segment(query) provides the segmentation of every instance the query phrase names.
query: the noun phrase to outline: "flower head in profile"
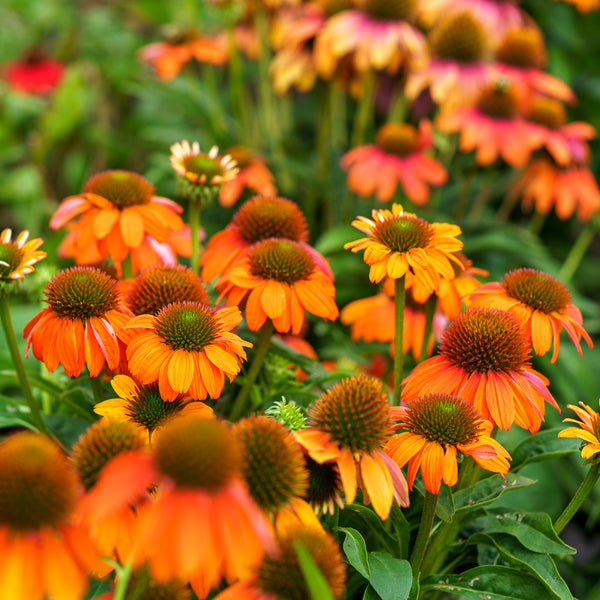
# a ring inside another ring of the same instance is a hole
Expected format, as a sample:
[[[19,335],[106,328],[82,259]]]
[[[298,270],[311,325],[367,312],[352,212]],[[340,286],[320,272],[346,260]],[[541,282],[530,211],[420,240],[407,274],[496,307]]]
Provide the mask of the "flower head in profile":
[[[405,212],[401,204],[393,204],[391,211],[387,209],[372,211],[372,219],[360,216],[351,224],[368,236],[345,244],[344,248],[355,252],[365,250],[364,260],[371,267],[369,275],[371,282],[379,282],[387,276],[395,280],[406,275],[406,285],[410,286],[413,279],[417,279],[426,287],[433,291],[438,291],[441,279],[451,279],[456,275],[451,262],[458,263],[454,253],[461,250],[463,243],[455,237],[461,233],[459,226],[443,223],[429,223],[412,213]]]
[[[298,523],[293,523],[277,529],[277,547],[271,551],[266,553],[261,562],[254,568],[249,576],[226,589],[215,597],[215,600],[238,600],[242,599],[279,600],[303,600],[310,597],[309,591],[299,557],[301,551],[307,552],[312,561],[321,573],[334,599],[341,599],[344,592],[346,575],[344,560],[340,549],[333,536],[321,528]]]
[[[240,323],[242,317],[238,307],[215,309],[200,303],[187,301],[168,304],[155,315],[142,315],[135,317],[128,322],[127,327],[137,331],[127,347],[128,366],[132,375],[143,385],[158,382],[160,396],[169,402],[174,401],[180,395],[187,395],[193,399],[202,400],[209,396],[216,399],[221,393],[227,376],[230,381],[239,373],[241,363],[246,357],[244,347],[252,346],[231,331]]]
[[[472,306],[491,307],[509,312],[517,318],[537,355],[544,355],[553,347],[551,363],[555,362],[558,355],[560,340],[560,332],[564,329],[582,356],[580,342],[581,337],[593,348],[592,340],[582,326],[582,317],[578,308],[571,303],[571,294],[563,283],[546,273],[531,268],[520,268],[507,273],[500,282],[493,282],[482,285],[470,294],[469,301]]]
[[[202,276],[205,281],[210,281],[227,270],[236,259],[246,252],[255,243],[270,238],[285,238],[304,244],[308,241],[308,228],[306,220],[301,210],[296,203],[286,198],[273,196],[255,196],[244,202],[234,215],[230,224],[223,230],[212,236],[207,245],[206,250],[201,258]]]
[[[20,233],[13,242],[12,237],[12,230],[7,228],[0,233],[0,281],[22,279],[28,274],[34,271],[33,265],[46,257],[46,252],[38,250],[44,241],[40,238],[36,238],[28,241],[29,231],[25,230]]]
[[[503,447],[490,436],[492,425],[489,421],[483,420],[472,405],[455,395],[431,393],[414,399],[407,407],[391,407],[393,418],[399,421],[398,426],[402,431],[392,437],[384,449],[401,467],[408,463],[407,480],[411,491],[416,474],[420,470],[425,487],[431,494],[438,494],[443,480],[450,487],[456,484],[458,476],[457,453],[472,456],[476,463],[487,470],[503,474],[508,472],[510,456]]]
[[[81,489],[75,473],[61,449],[46,436],[30,432],[23,432],[5,438],[0,444],[0,561],[0,575],[2,579],[2,596],[14,600],[42,600],[49,597],[59,600],[71,600],[84,597],[88,586],[88,575],[103,569],[98,552],[85,529],[74,517],[75,506],[81,494]]]
[[[146,562],[151,577],[160,584],[175,579],[192,580],[198,596],[203,597],[224,578],[230,582],[249,575],[251,568],[261,560],[264,550],[273,547],[272,531],[268,522],[252,499],[242,480],[240,451],[233,433],[220,420],[197,417],[175,417],[156,432],[151,450],[132,452],[119,456],[106,466],[96,487],[88,497],[88,508],[94,519],[106,516],[145,497],[145,502],[138,506],[139,527],[137,531],[138,551],[134,560],[134,568]],[[149,498],[146,490],[156,484],[156,492]]]
[[[530,366],[529,344],[516,317],[504,311],[491,308],[476,308],[472,307],[461,313],[449,325],[442,337],[439,348],[439,355],[432,357],[417,365],[405,380],[402,395],[404,401],[410,403],[420,396],[434,393],[456,395],[474,406],[483,419],[490,421],[501,429],[508,429],[515,423],[533,433],[538,430],[543,419],[546,401],[559,410],[554,399],[547,388],[548,380]]]
[[[597,462],[600,458],[598,455],[600,454],[600,414],[590,407],[582,402],[579,402],[579,406],[571,405],[566,406],[575,412],[580,420],[570,418],[564,419],[564,422],[576,423],[577,427],[569,427],[557,433],[559,438],[572,438],[581,440],[581,455],[584,460],[592,462]]]
[[[255,244],[225,272],[217,282],[215,287],[226,300],[228,306],[244,304],[247,326],[254,331],[260,329],[267,319],[271,319],[277,332],[298,334],[302,329],[307,311],[326,320],[335,320],[338,315],[338,309],[335,303],[335,288],[327,272],[321,267],[326,260],[315,251],[309,252],[305,245],[283,238],[268,238]]]
[[[212,409],[202,402],[195,402],[180,394],[171,401],[162,400],[157,382],[144,385],[136,383],[134,379],[125,375],[117,375],[111,380],[111,384],[118,397],[106,400],[95,405],[94,412],[109,418],[132,423],[141,431],[147,434],[149,439],[156,429],[163,425],[171,416],[188,414],[207,417],[212,415]]]
[[[447,173],[442,164],[424,153],[434,145],[430,121],[422,120],[418,128],[406,123],[389,122],[380,127],[376,135],[375,143],[354,148],[341,157],[340,163],[343,169],[348,171],[348,188],[363,197],[367,197],[374,193],[379,201],[385,202],[393,198],[399,182],[404,194],[416,205],[425,205],[429,198],[429,185],[442,185],[447,180]]]
[[[337,466],[347,504],[354,502],[358,486],[362,490],[364,503],[372,503],[375,512],[383,519],[387,519],[394,499],[399,506],[408,506],[408,490],[405,478],[398,466],[383,450],[393,431],[388,398],[381,382],[373,378],[360,375],[345,379],[331,387],[314,403],[309,412],[308,428],[293,433],[297,440],[306,450],[310,457],[318,463],[334,462]]]
[[[147,179],[136,173],[123,170],[109,170],[95,175],[86,182],[81,193],[64,199],[50,221],[50,228],[57,229],[70,224],[69,234],[60,249],[64,256],[74,258],[78,264],[92,264],[110,258],[119,267],[129,255],[136,270],[148,265],[145,260],[153,260],[154,264],[161,262],[162,253],[156,246],[167,243],[171,235],[184,227],[181,217],[182,207],[170,199],[155,195],[155,188]]]
[[[69,377],[78,377],[85,365],[94,378],[104,369],[113,371],[117,369],[124,354],[124,343],[130,338],[123,328],[132,315],[122,304],[116,280],[96,268],[81,266],[63,270],[56,274],[46,286],[44,292],[48,306],[31,319],[23,329],[23,336],[27,338],[26,356],[31,345],[34,356],[45,364],[49,370],[54,371],[60,363]]]

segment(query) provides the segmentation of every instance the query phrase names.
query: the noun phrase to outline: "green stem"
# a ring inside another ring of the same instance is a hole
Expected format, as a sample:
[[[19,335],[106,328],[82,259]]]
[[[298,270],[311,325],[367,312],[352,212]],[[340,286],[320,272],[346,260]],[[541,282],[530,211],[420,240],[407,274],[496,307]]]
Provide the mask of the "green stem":
[[[363,90],[356,110],[351,141],[351,147],[354,148],[360,145],[364,142],[367,129],[373,115],[375,74],[374,70],[370,70],[365,73],[363,80]]]
[[[394,343],[395,347],[394,360],[393,406],[400,406],[401,391],[401,384],[403,377],[403,365],[404,361],[403,342],[404,317],[405,303],[405,275],[395,280],[395,330]]]
[[[557,534],[561,533],[564,528],[569,522],[575,514],[589,494],[600,476],[600,464],[593,464],[588,471],[580,486],[568,505],[562,513],[556,520],[554,524],[554,528]]]
[[[267,140],[271,148],[276,146],[278,141],[274,136],[274,131],[276,116],[274,113],[275,109],[274,97],[271,88],[269,73],[269,66],[271,55],[269,44],[269,31],[268,18],[266,12],[263,7],[258,7],[255,13],[255,19],[254,24],[260,40],[260,51],[258,59],[259,83],[259,90],[263,128],[263,140]]]
[[[594,215],[588,222],[573,245],[558,274],[558,279],[566,283],[571,280],[595,235],[598,224],[598,215]]]
[[[7,293],[0,289],[0,318],[14,367],[17,373],[21,386],[24,395],[28,405],[32,422],[35,427],[41,432],[50,435],[50,433],[43,420],[39,406],[33,396],[31,389],[18,348],[10,314],[10,310]]]
[[[116,585],[113,597],[113,600],[125,600],[126,596],[127,589],[132,572],[132,558],[124,566],[116,565],[114,566],[120,568],[115,568],[118,576]]]
[[[476,172],[476,167],[473,165],[467,168],[462,177],[459,193],[452,216],[452,221],[455,223],[459,223],[462,219],[466,211],[470,194],[472,182]]]
[[[431,335],[437,300],[437,296],[433,294],[427,299],[425,306],[425,326],[422,346],[419,358],[419,363],[423,362],[427,358],[428,342]]]
[[[388,122],[403,122],[405,119],[407,110],[406,99],[404,92],[404,88],[402,84],[396,85],[396,87],[388,115]]]
[[[269,318],[261,328],[260,335],[250,367],[245,377],[244,383],[237,396],[230,414],[229,419],[234,422],[238,420],[243,415],[247,408],[246,405],[252,387],[261,369],[269,347],[271,338],[274,332],[274,327],[272,322]]]
[[[549,213],[534,212],[530,221],[529,226],[529,231],[534,235],[538,236]]]
[[[410,559],[410,563],[412,568],[413,574],[417,574],[421,566],[429,537],[435,514],[438,499],[438,495],[426,491],[421,519],[417,537],[415,541]]]
[[[129,252],[124,259],[121,265],[122,273],[122,279],[133,279],[133,270],[131,256]]]
[[[189,202],[189,211],[188,215],[192,248],[192,252],[190,260],[190,266],[197,274],[199,271],[200,245],[199,234],[202,205],[200,200],[191,198]]]
[[[229,56],[228,64],[229,72],[229,82],[230,98],[233,109],[236,113],[241,138],[244,142],[253,145],[253,136],[250,130],[250,126],[247,107],[248,99],[244,86],[240,54],[235,38],[235,27],[234,23],[230,23],[227,29],[228,52]]]
[[[102,381],[100,376],[96,377],[90,377],[90,383],[95,405],[105,400],[103,388]]]

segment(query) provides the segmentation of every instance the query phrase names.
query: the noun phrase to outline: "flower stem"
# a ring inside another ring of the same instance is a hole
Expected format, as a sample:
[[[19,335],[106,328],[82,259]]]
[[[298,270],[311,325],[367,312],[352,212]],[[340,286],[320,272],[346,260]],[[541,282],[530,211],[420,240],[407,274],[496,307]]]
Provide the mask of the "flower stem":
[[[190,261],[191,268],[197,273],[199,272],[199,264],[200,244],[199,235],[201,211],[202,208],[201,203],[198,199],[190,199],[189,206],[189,212],[188,216],[192,246],[192,251]]]
[[[133,271],[131,255],[129,252],[124,259],[121,265],[122,273],[122,279],[133,279]]]
[[[400,390],[403,377],[403,365],[404,361],[403,340],[405,300],[405,275],[395,280],[395,331],[394,342],[395,346],[394,361],[393,406],[400,406],[400,399],[401,395]]]
[[[19,379],[23,393],[27,402],[30,412],[31,419],[34,426],[41,432],[50,435],[49,431],[43,420],[39,406],[33,396],[31,389],[18,348],[10,313],[10,309],[7,295],[5,291],[0,290],[0,318],[14,367]]]
[[[244,383],[236,398],[229,417],[230,421],[236,421],[243,415],[246,410],[247,401],[252,387],[264,362],[274,330],[273,322],[269,318],[260,329],[260,336],[255,351],[252,362],[245,378]]]
[[[438,495],[426,491],[421,519],[417,537],[415,541],[410,559],[412,570],[415,575],[419,572],[431,530],[432,525],[435,514],[438,499]]]
[[[362,144],[364,141],[367,130],[373,114],[375,74],[374,70],[370,70],[365,73],[363,80],[363,87],[361,96],[356,110],[351,140],[351,147],[354,148]]]
[[[120,567],[116,569],[118,576],[113,597],[113,600],[125,600],[128,586],[129,582],[132,572],[132,558],[123,566],[115,565],[115,567]]]
[[[105,401],[103,387],[101,378],[99,377],[90,377],[90,383],[92,391],[95,404]]]
[[[437,296],[433,294],[427,299],[425,306],[425,325],[423,338],[423,342],[419,358],[419,363],[422,362],[426,359],[429,345],[429,339],[431,335],[437,300]]]
[[[549,213],[534,212],[532,217],[529,223],[529,231],[534,235],[538,236]]]
[[[558,535],[569,522],[575,514],[591,491],[600,476],[600,464],[593,464],[588,471],[580,486],[568,505],[554,523],[554,529]]]
[[[576,271],[592,240],[596,232],[598,215],[588,221],[588,222],[573,245],[559,272],[558,276],[559,280],[566,282],[570,281]]]

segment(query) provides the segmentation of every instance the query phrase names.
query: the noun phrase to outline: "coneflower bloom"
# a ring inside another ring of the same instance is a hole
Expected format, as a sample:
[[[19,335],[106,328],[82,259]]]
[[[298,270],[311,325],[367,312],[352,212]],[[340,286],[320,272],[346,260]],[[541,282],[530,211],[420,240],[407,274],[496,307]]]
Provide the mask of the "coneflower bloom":
[[[371,282],[379,282],[387,276],[395,280],[406,275],[406,286],[410,286],[414,277],[434,292],[438,290],[440,279],[452,279],[455,273],[451,262],[458,262],[453,253],[461,250],[463,243],[455,237],[462,232],[457,225],[442,223],[431,223],[419,218],[415,214],[404,211],[402,205],[394,203],[391,210],[385,209],[372,211],[372,219],[360,216],[352,222],[353,226],[368,236],[345,244],[344,248],[355,252],[365,250],[364,260],[371,267],[369,275]]]
[[[600,209],[600,190],[593,174],[589,168],[583,163],[575,163],[562,168],[547,156],[542,156],[532,160],[511,189],[510,193],[521,197],[523,208],[529,209],[533,206],[535,211],[542,214],[547,214],[553,207],[559,219],[564,220],[569,219],[575,212],[579,221],[586,222]]]
[[[249,575],[251,568],[261,560],[264,550],[273,547],[272,532],[268,522],[250,496],[241,477],[241,457],[235,438],[226,425],[214,419],[175,417],[156,432],[151,451],[130,452],[115,459],[105,467],[95,488],[88,496],[88,507],[93,518],[100,519],[145,497],[144,505],[138,506],[138,548],[133,566],[147,563],[151,577],[160,584],[175,579],[192,580],[199,596],[203,597],[224,578],[230,582]],[[156,484],[156,493],[149,498],[146,490]]]
[[[459,397],[448,394],[434,393],[415,398],[407,407],[392,407],[391,411],[394,419],[399,421],[398,426],[402,431],[392,437],[384,449],[401,467],[408,463],[407,482],[412,491],[415,475],[420,470],[426,491],[438,495],[442,481],[451,487],[456,484],[458,478],[457,457],[458,453],[471,456],[477,464],[487,470],[503,474],[508,472],[510,456],[506,450],[490,436],[492,425],[489,421],[482,419],[473,406]]]
[[[571,303],[571,295],[565,284],[548,274],[531,268],[522,268],[511,271],[504,276],[501,282],[492,282],[482,285],[469,295],[469,303],[473,306],[497,308],[513,314],[520,323],[536,355],[545,355],[553,346],[553,352],[550,362],[554,364],[558,355],[561,330],[565,330],[581,356],[580,340],[582,336],[589,346],[593,347],[592,340],[583,327],[581,313],[577,307]]]
[[[53,372],[60,363],[69,377],[78,377],[85,365],[92,377],[98,376],[103,369],[113,371],[119,367],[124,351],[124,345],[130,337],[124,328],[132,315],[122,304],[116,280],[98,269],[91,267],[80,266],[63,270],[56,274],[45,287],[44,294],[48,305],[28,322],[23,330],[23,337],[27,337],[26,356],[31,345],[35,357]]]
[[[155,315],[140,315],[128,321],[127,328],[138,330],[127,347],[128,366],[132,376],[145,385],[158,381],[160,395],[164,400],[173,401],[180,395],[187,395],[194,399],[202,400],[209,396],[214,399],[220,395],[227,375],[230,381],[238,374],[242,360],[246,357],[244,347],[251,347],[250,343],[243,340],[231,330],[241,322],[242,317],[238,307],[215,309],[197,302],[179,302],[169,304]]]
[[[46,252],[37,249],[43,244],[42,238],[37,238],[27,241],[29,236],[29,231],[23,230],[12,242],[12,230],[7,228],[0,233],[0,282],[3,280],[10,280],[23,279],[25,275],[34,271],[33,265],[47,256]]]
[[[305,451],[305,464],[309,475],[308,482],[308,486],[304,497],[313,509],[317,515],[326,514],[335,515],[336,508],[343,509],[344,505],[340,492],[342,488],[339,472],[337,466],[334,462],[328,462],[320,463],[312,459]]]
[[[557,433],[559,438],[572,438],[581,440],[581,455],[584,460],[589,461],[597,461],[600,450],[600,414],[590,407],[582,402],[579,402],[579,406],[571,405],[566,406],[575,412],[580,420],[569,418],[564,419],[564,422],[576,423],[577,427],[569,427]]]
[[[306,220],[301,210],[296,203],[286,198],[270,196],[256,196],[246,201],[233,216],[231,223],[211,237],[201,258],[202,276],[205,281],[210,281],[227,270],[232,263],[241,255],[247,251],[252,244],[271,237],[288,239],[302,243],[307,242],[309,234]]]
[[[61,81],[66,67],[60,62],[43,54],[38,48],[34,48],[19,59],[4,64],[2,70],[2,76],[13,90],[40,96],[45,96],[53,92]]]
[[[213,412],[210,407],[202,402],[194,402],[182,395],[178,395],[175,399],[168,401],[161,397],[157,383],[152,383],[145,385],[139,384],[133,379],[125,375],[116,375],[111,381],[111,385],[118,397],[106,400],[95,405],[94,410],[97,414],[120,421],[132,422],[139,430],[147,434],[148,439],[156,429],[164,424],[166,420],[175,415],[184,415],[188,414],[206,417],[211,417]]]
[[[587,13],[591,11],[600,9],[600,0],[562,0],[575,6],[579,12],[583,13]]]
[[[255,154],[246,146],[238,145],[227,148],[225,153],[235,161],[239,170],[233,178],[224,182],[220,188],[218,200],[221,206],[228,207],[233,205],[240,197],[245,188],[263,196],[274,196],[277,192],[274,176],[266,165],[264,159],[259,155]]]
[[[475,106],[450,109],[441,113],[436,120],[436,126],[444,133],[460,133],[459,150],[466,153],[474,151],[477,164],[484,166],[490,165],[499,157],[514,168],[524,166],[531,154],[542,143],[542,135],[532,123],[528,123],[520,114],[522,100],[519,98],[517,89],[507,81],[500,80],[488,86],[480,95]]]
[[[167,266],[166,264],[144,268],[136,277],[124,295],[124,304],[136,315],[149,314],[154,316],[161,309],[171,302],[191,301],[209,305],[210,299],[201,277],[191,269],[182,265]]]
[[[408,490],[405,478],[397,464],[382,451],[393,432],[388,398],[381,382],[373,378],[361,375],[345,379],[329,388],[312,406],[309,411],[308,428],[294,432],[296,439],[306,450],[312,459],[320,463],[333,462],[337,465],[347,504],[354,502],[357,488],[362,490],[364,503],[371,503],[376,513],[383,519],[387,519],[394,499],[399,506],[409,506]]]
[[[88,586],[88,574],[98,572],[103,568],[103,564],[84,527],[76,522],[73,516],[76,503],[81,493],[80,485],[62,450],[44,435],[24,432],[7,437],[0,444],[0,529],[0,575],[2,579],[2,596],[14,600],[42,600],[48,597],[58,600],[75,600],[84,597]]]
[[[339,599],[343,597],[345,586],[345,563],[340,549],[333,536],[321,528],[293,523],[279,529],[277,533],[277,547],[271,551],[266,553],[261,562],[252,571],[250,576],[234,584],[217,595],[214,600],[285,600],[310,598],[310,592],[305,579],[298,555],[298,547],[301,546],[308,554],[322,575],[333,598]]]
[[[315,251],[309,252],[304,245],[288,239],[276,238],[269,238],[255,244],[220,277],[215,286],[220,293],[220,297],[225,297],[228,306],[244,306],[247,325],[253,331],[258,331],[269,318],[278,332],[298,334],[302,329],[305,317],[305,310],[326,320],[335,320],[338,315],[338,309],[335,303],[335,288],[327,273],[320,266],[326,260]],[[315,258],[316,254],[322,259],[319,263]]]
[[[362,73],[370,70],[385,71],[391,74],[397,73],[401,67],[408,65],[412,68],[417,68],[427,61],[427,47],[424,35],[409,22],[416,16],[416,2],[389,2],[385,0],[359,0],[355,9],[344,10],[330,17],[316,37],[315,44],[315,64],[320,75],[326,78],[331,78],[340,60],[348,55],[352,55],[355,66]]]
[[[344,170],[348,172],[347,184],[349,189],[361,196],[367,197],[374,193],[377,199],[382,202],[388,201],[394,197],[399,182],[403,192],[415,205],[425,205],[429,198],[429,185],[441,185],[447,181],[447,172],[439,161],[424,153],[433,147],[432,129],[429,120],[420,120],[418,129],[409,124],[389,122],[380,127],[376,135],[375,143],[354,148],[342,156],[340,164]]]
[[[516,317],[504,311],[490,308],[468,308],[449,324],[442,337],[439,347],[439,355],[432,357],[417,365],[405,380],[402,395],[404,401],[408,403],[421,396],[433,393],[457,395],[474,406],[484,419],[490,421],[501,429],[507,430],[515,423],[533,433],[539,429],[544,416],[546,401],[561,412],[547,388],[548,380],[530,366],[529,344]]]
[[[64,226],[80,215],[70,232],[69,245],[62,250],[64,255],[75,258],[77,264],[86,264],[110,257],[118,267],[131,253],[132,263],[139,263],[134,255],[154,240],[158,243],[165,243],[172,232],[182,229],[184,224],[179,215],[182,211],[182,207],[170,199],[156,196],[154,186],[145,178],[133,172],[121,170],[111,170],[96,174],[86,182],[81,193],[64,199],[50,221],[50,228],[57,229]]]

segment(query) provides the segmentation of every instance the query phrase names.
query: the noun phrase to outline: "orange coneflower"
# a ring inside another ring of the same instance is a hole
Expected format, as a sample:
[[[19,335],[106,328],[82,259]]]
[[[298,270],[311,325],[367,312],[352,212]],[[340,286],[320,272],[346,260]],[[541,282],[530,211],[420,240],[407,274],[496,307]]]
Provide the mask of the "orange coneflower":
[[[216,596],[214,600],[280,600],[305,599],[311,596],[299,557],[298,546],[308,553],[313,563],[320,572],[333,598],[342,599],[345,587],[345,563],[339,547],[332,535],[321,528],[297,523],[291,523],[277,530],[277,547],[266,553],[260,564],[256,565],[250,576],[226,589]]]
[[[3,597],[12,600],[42,600],[48,597],[58,600],[76,600],[85,596],[89,574],[101,571],[103,566],[98,553],[84,528],[73,519],[73,512],[81,490],[76,476],[61,449],[45,436],[29,432],[23,432],[8,437],[0,443],[0,569]]]
[[[121,421],[131,422],[150,437],[157,428],[161,426],[171,417],[177,414],[183,415],[188,414],[209,417],[213,414],[212,408],[201,402],[194,402],[182,395],[179,395],[169,402],[161,397],[158,384],[152,383],[145,385],[139,384],[131,378],[125,375],[117,375],[111,380],[111,384],[118,397],[106,400],[95,405],[94,410],[97,414]]]
[[[591,11],[600,9],[600,0],[562,0],[575,6],[579,12],[587,13]]]
[[[155,315],[142,315],[135,317],[128,322],[127,327],[142,330],[135,335],[127,348],[128,366],[132,375],[144,385],[158,381],[160,395],[164,400],[173,401],[181,394],[188,395],[193,399],[203,400],[208,396],[215,399],[220,395],[227,375],[230,381],[239,373],[241,361],[246,357],[244,347],[251,347],[250,343],[243,340],[231,331],[243,319],[237,307],[215,309],[200,303],[187,301],[168,304]]]
[[[546,273],[531,268],[520,268],[507,273],[500,282],[486,283],[469,294],[469,301],[472,306],[491,307],[507,311],[515,316],[523,328],[528,339],[536,355],[544,355],[553,347],[551,363],[555,362],[558,355],[560,340],[560,333],[563,327],[582,356],[580,342],[581,337],[593,348],[592,340],[582,326],[582,316],[578,308],[571,303],[571,294],[563,283]]]
[[[364,503],[373,503],[374,510],[383,519],[387,519],[394,499],[399,506],[408,506],[408,491],[406,481],[398,465],[383,452],[383,448],[393,433],[388,398],[381,382],[373,378],[360,375],[345,379],[328,389],[313,405],[309,411],[308,429],[293,432],[297,441],[305,448],[312,459],[320,463],[333,462],[337,465],[347,504],[354,502],[358,486],[362,490]]]
[[[433,393],[414,399],[407,407],[395,407],[391,409],[394,419],[400,421],[398,427],[404,431],[393,436],[387,444],[385,450],[401,467],[408,462],[407,480],[410,490],[419,469],[427,492],[438,495],[442,480],[450,487],[456,484],[458,478],[457,453],[472,456],[475,462],[487,470],[503,474],[508,472],[510,456],[506,450],[490,436],[492,425],[489,421],[483,420],[473,407],[460,397],[442,393]]]
[[[441,163],[424,153],[434,145],[430,121],[424,119],[420,121],[418,129],[409,124],[389,122],[380,127],[376,135],[375,143],[354,148],[342,156],[340,164],[348,173],[348,189],[366,198],[374,192],[378,201],[385,202],[393,198],[397,188],[397,183],[401,184],[404,194],[416,205],[425,205],[429,198],[429,185],[442,185],[447,180],[447,172]]]
[[[233,178],[224,182],[219,191],[219,203],[225,207],[233,206],[245,188],[263,196],[274,196],[277,192],[274,176],[267,167],[262,156],[252,153],[247,146],[238,145],[227,148],[225,152],[236,162],[239,170]]]
[[[533,151],[540,146],[542,139],[541,133],[532,123],[528,123],[520,114],[522,100],[519,97],[517,88],[505,80],[498,80],[483,90],[475,106],[451,109],[441,113],[436,120],[436,126],[444,133],[460,132],[459,150],[466,153],[474,151],[477,164],[484,166],[491,164],[499,157],[514,168],[524,166]]]
[[[102,518],[142,497],[147,499],[138,510],[138,549],[133,566],[147,563],[151,577],[160,583],[175,579],[192,580],[198,595],[203,598],[224,577],[230,582],[248,575],[252,566],[260,562],[264,549],[272,547],[272,534],[269,524],[250,496],[241,478],[239,449],[234,436],[224,424],[214,419],[176,417],[155,433],[152,451],[127,453],[118,457],[106,466],[95,489],[88,495],[88,507],[93,518]],[[147,491],[153,484],[157,485],[155,494],[149,499]]]
[[[304,244],[308,239],[308,228],[306,220],[298,205],[287,198],[271,196],[255,196],[244,203],[234,215],[230,224],[223,230],[212,236],[200,261],[202,269],[202,276],[205,281],[210,281],[227,270],[231,264],[253,244],[262,240],[273,237],[290,239]]]
[[[130,255],[136,267],[147,266],[137,259],[136,253],[148,251],[147,245],[153,240],[157,243],[164,243],[174,231],[182,229],[184,225],[178,213],[182,212],[181,206],[167,198],[156,196],[154,186],[145,178],[133,172],[121,170],[109,170],[95,175],[85,183],[82,193],[64,199],[50,221],[50,228],[58,229],[80,215],[79,219],[71,230],[62,251],[66,256],[73,257],[78,264],[90,264],[110,257],[118,267]]]
[[[404,381],[402,398],[409,403],[420,396],[433,393],[458,395],[474,406],[484,419],[491,421],[501,429],[509,429],[514,423],[533,432],[538,430],[543,419],[546,401],[561,412],[547,388],[548,380],[541,374],[531,368],[529,361],[529,345],[517,319],[505,311],[489,308],[469,308],[450,323],[442,337],[439,348],[439,354],[420,363]]]
[[[302,329],[305,317],[305,310],[326,320],[335,320],[339,313],[334,299],[335,288],[327,273],[320,265],[326,260],[315,251],[308,251],[305,245],[288,239],[276,238],[269,238],[255,244],[222,275],[215,287],[226,300],[228,305],[245,305],[245,316],[248,327],[253,331],[258,331],[269,318],[278,332],[298,334]],[[315,257],[321,258],[318,262]]]
[[[391,211],[387,209],[372,211],[373,220],[360,216],[352,222],[353,226],[368,236],[345,244],[344,248],[355,252],[365,250],[364,261],[371,266],[369,275],[371,282],[380,282],[386,275],[394,280],[406,275],[406,286],[410,286],[414,277],[432,291],[438,291],[440,279],[452,279],[455,273],[451,262],[458,262],[453,253],[461,250],[463,243],[455,237],[461,233],[459,226],[443,223],[429,223],[412,213],[404,212],[402,205],[394,203]]]
[[[46,252],[37,250],[43,243],[42,238],[36,238],[28,241],[29,231],[23,230],[12,242],[12,230],[7,228],[0,233],[0,281],[5,280],[10,280],[23,279],[25,275],[34,271],[33,265],[38,262],[46,256]]]
[[[91,267],[80,266],[63,270],[56,274],[46,286],[44,292],[48,306],[31,319],[23,329],[23,337],[27,337],[26,356],[30,345],[36,358],[42,361],[49,370],[53,372],[60,363],[69,377],[78,377],[85,365],[93,378],[105,368],[111,372],[118,368],[124,351],[124,344],[130,336],[123,330],[132,313],[122,305],[116,280],[98,269]]]
[[[563,420],[566,422],[576,423],[579,427],[569,427],[557,433],[559,438],[573,438],[581,440],[581,455],[584,460],[592,461],[596,461],[600,452],[600,414],[587,405],[579,401],[579,407],[574,405],[566,405],[576,413],[580,420],[568,418]]]

